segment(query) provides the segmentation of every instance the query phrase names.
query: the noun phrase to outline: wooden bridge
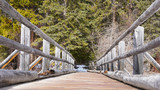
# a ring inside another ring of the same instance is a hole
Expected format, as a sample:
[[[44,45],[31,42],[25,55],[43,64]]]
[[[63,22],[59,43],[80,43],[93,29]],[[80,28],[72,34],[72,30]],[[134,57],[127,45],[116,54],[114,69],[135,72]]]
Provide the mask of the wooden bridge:
[[[29,21],[19,13],[11,6],[4,0],[0,0],[0,7],[2,10],[4,12],[21,23],[21,39],[20,43],[9,39],[0,35],[0,45],[15,49],[15,51],[8,56],[4,61],[0,63],[0,86],[12,85],[12,86],[4,87],[0,88],[0,89],[4,90],[8,89],[15,90],[20,89],[18,90],[27,89],[60,89],[58,90],[67,89],[78,89],[82,90],[87,89],[95,90],[118,89],[137,89],[129,85],[145,89],[160,89],[160,76],[159,74],[147,76],[143,75],[143,64],[144,64],[143,60],[144,56],[159,72],[160,70],[160,66],[154,59],[147,51],[155,48],[160,45],[160,37],[157,38],[146,44],[144,44],[144,28],[140,25],[144,22],[160,9],[160,0],[155,0],[149,8],[129,27],[111,46],[101,58],[97,60],[90,63],[90,68],[96,67],[96,70],[88,70],[93,73],[75,73],[74,67],[75,63],[75,58],[66,50],[51,38],[44,33],[36,26]],[[34,32],[42,38],[43,38],[43,51],[30,47],[30,31]],[[125,51],[125,41],[122,40],[134,30],[134,40],[133,38],[134,45],[133,49],[129,51]],[[20,55],[20,65],[19,70],[4,70],[5,66],[14,59],[18,55]],[[42,68],[39,73],[32,71],[33,67],[38,64],[42,59]],[[133,76],[125,67],[124,62],[128,62],[133,68]],[[30,53],[39,56],[36,60],[31,63],[30,60]],[[55,46],[55,55],[50,55],[50,44]],[[126,58],[133,56],[133,63]],[[23,84],[13,85],[11,84],[21,83]],[[63,75],[67,73],[69,75]],[[60,77],[54,77],[58,75]],[[28,82],[26,83],[22,83],[23,82]],[[130,85],[123,84],[125,83]]]

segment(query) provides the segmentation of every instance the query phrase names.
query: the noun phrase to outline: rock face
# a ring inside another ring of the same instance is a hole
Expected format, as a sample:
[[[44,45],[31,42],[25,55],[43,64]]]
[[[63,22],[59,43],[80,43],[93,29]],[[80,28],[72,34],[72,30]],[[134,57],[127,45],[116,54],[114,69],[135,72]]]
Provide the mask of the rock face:
[[[17,83],[29,81],[34,80],[38,78],[38,73],[37,72],[29,71],[25,71],[11,70],[2,70],[1,68],[0,73],[0,87],[12,84],[16,84]]]

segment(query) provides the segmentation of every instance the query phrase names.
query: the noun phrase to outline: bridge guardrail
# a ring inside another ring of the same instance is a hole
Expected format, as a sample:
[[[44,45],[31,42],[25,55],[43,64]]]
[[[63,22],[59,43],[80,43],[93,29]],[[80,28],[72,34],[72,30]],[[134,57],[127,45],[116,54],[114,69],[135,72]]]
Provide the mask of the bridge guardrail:
[[[49,59],[56,61],[65,62],[61,64],[64,68],[64,63],[68,64],[68,69],[72,70],[74,69],[74,65],[75,59],[69,52],[62,47],[55,41],[44,33],[36,26],[29,21],[19,13],[11,6],[4,0],[0,0],[0,7],[2,10],[4,12],[9,15],[13,18],[17,20],[22,23],[21,28],[21,44],[15,41],[9,39],[2,36],[0,36],[0,45],[7,46],[5,47],[13,48],[19,50],[21,54],[20,53],[20,58],[23,58],[20,61],[20,69],[23,70],[29,70],[29,63],[30,65],[29,58],[29,54],[32,54],[42,56],[43,58],[42,72],[46,71],[46,68],[50,68],[45,66],[48,65],[45,63],[49,63],[46,61]],[[31,30],[41,37],[42,39],[43,37],[43,52],[37,49],[31,48],[30,45],[30,30]],[[52,44],[57,48],[55,51],[55,56],[49,54],[50,48],[50,44]],[[62,58],[60,58],[60,55],[62,49]],[[56,62],[58,65],[59,67],[59,62]],[[24,33],[25,31],[25,35]],[[28,37],[27,35],[28,33]],[[44,65],[45,64],[47,65]],[[58,70],[58,67],[57,68]]]
[[[95,61],[97,65],[97,68],[103,70],[109,70],[110,67],[112,71],[113,69],[113,63],[114,61],[118,61],[118,70],[124,70],[124,62],[125,58],[132,56],[133,56],[133,73],[136,74],[143,74],[143,57],[147,55],[149,61],[159,72],[160,70],[160,66],[146,51],[153,49],[159,46],[160,46],[160,37],[158,37],[155,39],[144,45],[144,28],[140,26],[138,25],[140,25],[144,22],[160,9],[160,0],[155,0],[150,6],[135,22],[119,37],[111,46],[105,53],[105,54],[101,56],[101,58],[96,61]],[[134,35],[134,49],[130,50],[129,52],[125,52],[125,42],[121,40],[123,39],[130,33],[133,31],[134,30],[135,30]],[[118,56],[115,55],[116,51],[114,50],[116,45],[118,45],[118,52],[119,52]],[[109,63],[111,63],[111,66],[109,66]],[[113,54],[110,53],[113,52]],[[130,64],[132,65],[131,62]],[[144,52],[144,56],[143,54]]]

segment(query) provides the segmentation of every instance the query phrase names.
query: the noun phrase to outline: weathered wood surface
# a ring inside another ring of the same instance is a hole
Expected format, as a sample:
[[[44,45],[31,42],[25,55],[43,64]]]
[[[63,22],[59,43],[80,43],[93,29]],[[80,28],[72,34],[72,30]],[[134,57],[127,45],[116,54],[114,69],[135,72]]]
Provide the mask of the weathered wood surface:
[[[150,75],[151,76],[137,75],[128,75],[128,74],[121,71],[118,71],[114,72],[108,72],[106,75],[110,77],[121,81],[128,84],[141,88],[149,90],[159,90],[160,88],[160,82],[159,84],[160,80],[160,74]]]
[[[42,60],[42,57],[40,55],[37,59],[32,62],[29,66],[29,70],[30,70]]]
[[[47,71],[48,69],[49,71],[49,63],[50,65],[49,60],[50,62],[49,58],[43,57],[42,64],[42,73]],[[50,55],[50,43],[44,39],[43,40],[43,53],[48,54],[46,55]]]
[[[116,48],[113,48],[111,52],[111,57],[112,59],[116,57]],[[114,71],[115,69],[115,62],[112,62],[111,65],[111,71]]]
[[[150,63],[160,72],[160,66],[152,56],[147,52],[145,52],[144,55],[147,59],[149,62]]]
[[[149,18],[160,9],[160,0],[155,0],[150,6],[137,20],[123,33],[112,45],[106,52],[104,55],[102,55],[100,59],[97,60],[99,60],[103,57],[110,51],[111,51],[112,47],[113,48],[124,38],[135,29]]]
[[[67,60],[67,55],[63,50],[62,53],[62,59]],[[66,63],[62,62],[62,70],[65,70],[66,68]]]
[[[122,55],[118,56],[111,60],[106,62],[106,63],[103,64],[114,62],[114,61],[128,57],[142,53],[157,47],[160,46],[160,37],[157,38],[144,45],[131,50],[130,51],[125,53]]]
[[[65,60],[58,58],[57,58],[54,56],[46,54],[41,51],[37,49],[26,46],[19,43],[13,40],[11,40],[0,35],[0,45],[1,45],[11,48],[16,49],[20,51],[22,51],[33,54],[41,56],[48,58],[53,59],[56,61],[60,61],[65,62],[70,64],[73,64]]]
[[[20,22],[29,28],[31,29],[29,30],[32,30],[38,35],[52,44],[56,46],[67,53],[68,54],[75,60],[73,56],[67,51],[62,47],[55,41],[44,33],[41,31],[43,30],[41,30],[36,26],[29,21],[19,13],[11,6],[4,0],[0,0],[0,8],[6,13]]]
[[[143,53],[139,53],[141,54],[134,55],[133,58],[133,68],[134,66],[133,70],[133,74],[143,74],[143,63],[144,65],[143,57]],[[140,26],[139,26],[135,29],[134,34],[134,44],[133,42],[134,48],[140,47],[138,46],[143,46],[144,44],[144,28]]]
[[[119,56],[125,53],[125,42],[124,41],[120,41],[118,45],[118,54]],[[118,59],[118,70],[123,70],[125,66],[124,63],[124,59],[120,59],[119,61]]]
[[[60,58],[60,49],[57,47],[55,47],[55,57]],[[59,61],[55,61],[55,66],[56,66],[55,70],[60,70],[60,62]]]
[[[1,68],[8,62],[9,62],[12,57],[18,53],[20,52],[18,50],[14,50],[7,58],[0,63],[0,68]]]
[[[20,64],[19,69],[25,71],[23,70],[28,71],[29,70],[30,58],[30,54],[26,53],[27,52],[20,51]],[[22,24],[21,25],[21,42],[20,43],[29,47],[30,47],[30,32],[29,28]]]
[[[137,90],[136,88],[132,87],[118,81],[110,79],[105,76],[101,74],[93,73],[82,72],[80,73],[74,73],[57,77],[45,79],[40,80],[32,82],[22,84],[10,86],[8,87],[0,88],[2,90],[8,89],[11,90],[24,90],[22,89],[29,90]]]
[[[29,71],[25,71],[11,70],[2,70],[1,68],[0,73],[0,88],[2,86],[18,83],[23,82],[30,81],[34,80],[38,78],[38,73],[37,72]]]
[[[108,52],[107,57],[108,57],[107,62],[111,60],[111,52]],[[107,63],[107,66],[108,70],[111,70],[111,66],[110,63]],[[106,62],[105,61],[105,63],[106,63]]]

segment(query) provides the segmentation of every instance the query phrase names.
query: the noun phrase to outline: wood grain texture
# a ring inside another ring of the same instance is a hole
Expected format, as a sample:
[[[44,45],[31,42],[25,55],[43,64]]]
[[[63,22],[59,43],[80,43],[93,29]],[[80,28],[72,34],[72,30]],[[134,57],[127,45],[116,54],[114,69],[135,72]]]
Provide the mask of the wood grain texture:
[[[120,82],[109,78],[103,75],[102,74],[81,72],[82,73],[74,73],[57,77],[50,78],[37,81],[33,82],[26,83],[12,86],[7,87],[3,88],[0,88],[2,90],[8,89],[11,90],[43,90],[137,90],[137,89]]]

